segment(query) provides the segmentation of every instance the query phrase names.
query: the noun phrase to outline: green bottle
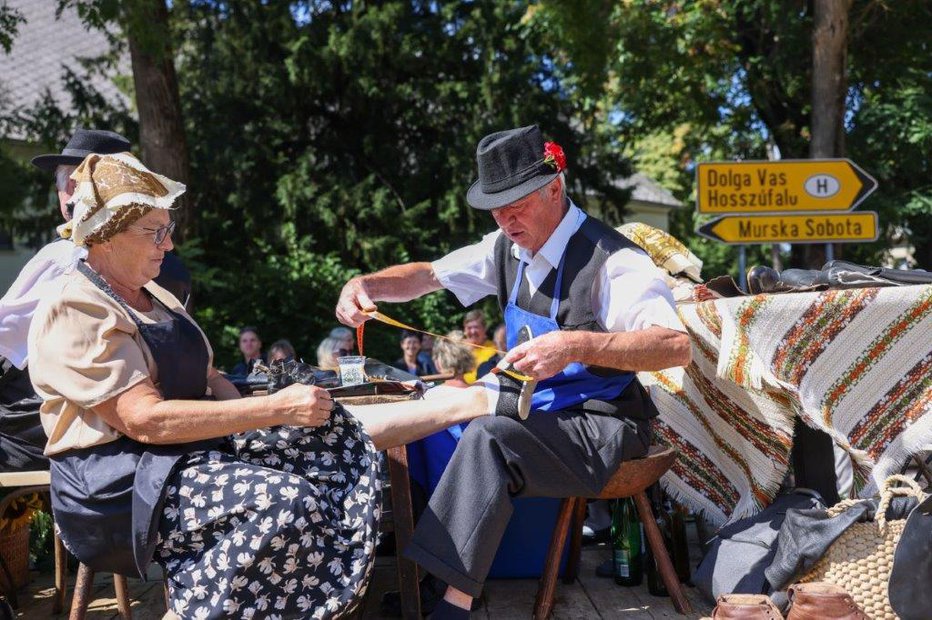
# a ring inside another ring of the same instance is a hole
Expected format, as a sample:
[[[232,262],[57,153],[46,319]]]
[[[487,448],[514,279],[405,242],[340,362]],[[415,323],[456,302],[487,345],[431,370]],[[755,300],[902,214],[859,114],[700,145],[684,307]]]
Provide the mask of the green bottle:
[[[616,583],[623,586],[639,586],[642,581],[642,554],[641,531],[637,510],[632,497],[614,501],[612,527],[611,528],[614,578]]]
[[[679,580],[683,583],[691,584],[691,570],[686,525],[686,509],[680,505],[671,505],[671,517],[670,524],[671,528],[672,550],[673,563]]]

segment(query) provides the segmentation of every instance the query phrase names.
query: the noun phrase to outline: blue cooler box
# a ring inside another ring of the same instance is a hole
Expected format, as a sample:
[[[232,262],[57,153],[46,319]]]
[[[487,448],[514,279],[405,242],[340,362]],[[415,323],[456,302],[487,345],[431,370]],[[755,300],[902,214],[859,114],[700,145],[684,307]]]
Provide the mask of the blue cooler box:
[[[514,502],[514,511],[490,570],[489,578],[537,578],[541,576],[562,500],[551,498],[516,498]],[[560,564],[560,575],[563,574],[568,554],[569,540],[568,536]]]

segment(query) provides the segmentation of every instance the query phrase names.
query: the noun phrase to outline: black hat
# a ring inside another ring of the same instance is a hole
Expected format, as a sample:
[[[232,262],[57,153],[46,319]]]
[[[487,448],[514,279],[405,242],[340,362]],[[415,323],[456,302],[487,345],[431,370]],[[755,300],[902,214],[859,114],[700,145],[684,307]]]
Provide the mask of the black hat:
[[[479,178],[468,190],[467,201],[474,209],[490,210],[502,207],[522,198],[551,182],[559,173],[558,164],[545,162],[545,142],[537,125],[493,133],[483,138],[477,148],[477,158]]]
[[[40,155],[32,159],[31,163],[41,169],[52,172],[60,165],[79,165],[90,153],[105,154],[112,154],[130,151],[131,145],[126,138],[119,134],[111,131],[91,129],[77,129],[60,154],[50,154]]]

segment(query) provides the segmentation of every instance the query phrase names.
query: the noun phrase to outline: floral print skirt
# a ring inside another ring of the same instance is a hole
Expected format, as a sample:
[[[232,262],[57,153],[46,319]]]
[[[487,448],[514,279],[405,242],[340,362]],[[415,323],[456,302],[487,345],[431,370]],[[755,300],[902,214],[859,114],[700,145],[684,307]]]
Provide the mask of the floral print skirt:
[[[349,614],[361,600],[368,583],[377,540],[381,489],[378,454],[359,422],[339,406],[326,424],[316,428],[281,426],[230,436],[229,449],[195,452],[181,461],[166,486],[166,497],[159,524],[159,537],[154,559],[166,570],[171,609],[183,618],[337,618]]]

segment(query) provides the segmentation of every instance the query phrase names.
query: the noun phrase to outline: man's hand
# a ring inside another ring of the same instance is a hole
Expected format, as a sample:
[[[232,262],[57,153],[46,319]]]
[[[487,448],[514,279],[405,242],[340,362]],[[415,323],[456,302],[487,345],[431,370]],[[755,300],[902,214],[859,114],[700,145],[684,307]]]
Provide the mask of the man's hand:
[[[570,344],[570,334],[566,332],[554,331],[530,340],[516,347],[507,353],[504,360],[511,363],[518,371],[532,377],[537,380],[544,380],[557,374],[574,360],[573,348]]]
[[[511,363],[517,370],[538,380],[552,377],[573,361],[587,365],[633,372],[658,370],[678,366],[687,366],[691,360],[691,346],[689,337],[686,333],[659,326],[652,326],[645,329],[628,332],[602,333],[583,331],[555,331],[544,334],[516,347],[505,356],[504,360]]]
[[[371,311],[376,310],[376,305],[371,299],[363,277],[356,277],[349,280],[343,287],[336,308],[336,317],[341,323],[355,328],[370,318],[363,311]]]

